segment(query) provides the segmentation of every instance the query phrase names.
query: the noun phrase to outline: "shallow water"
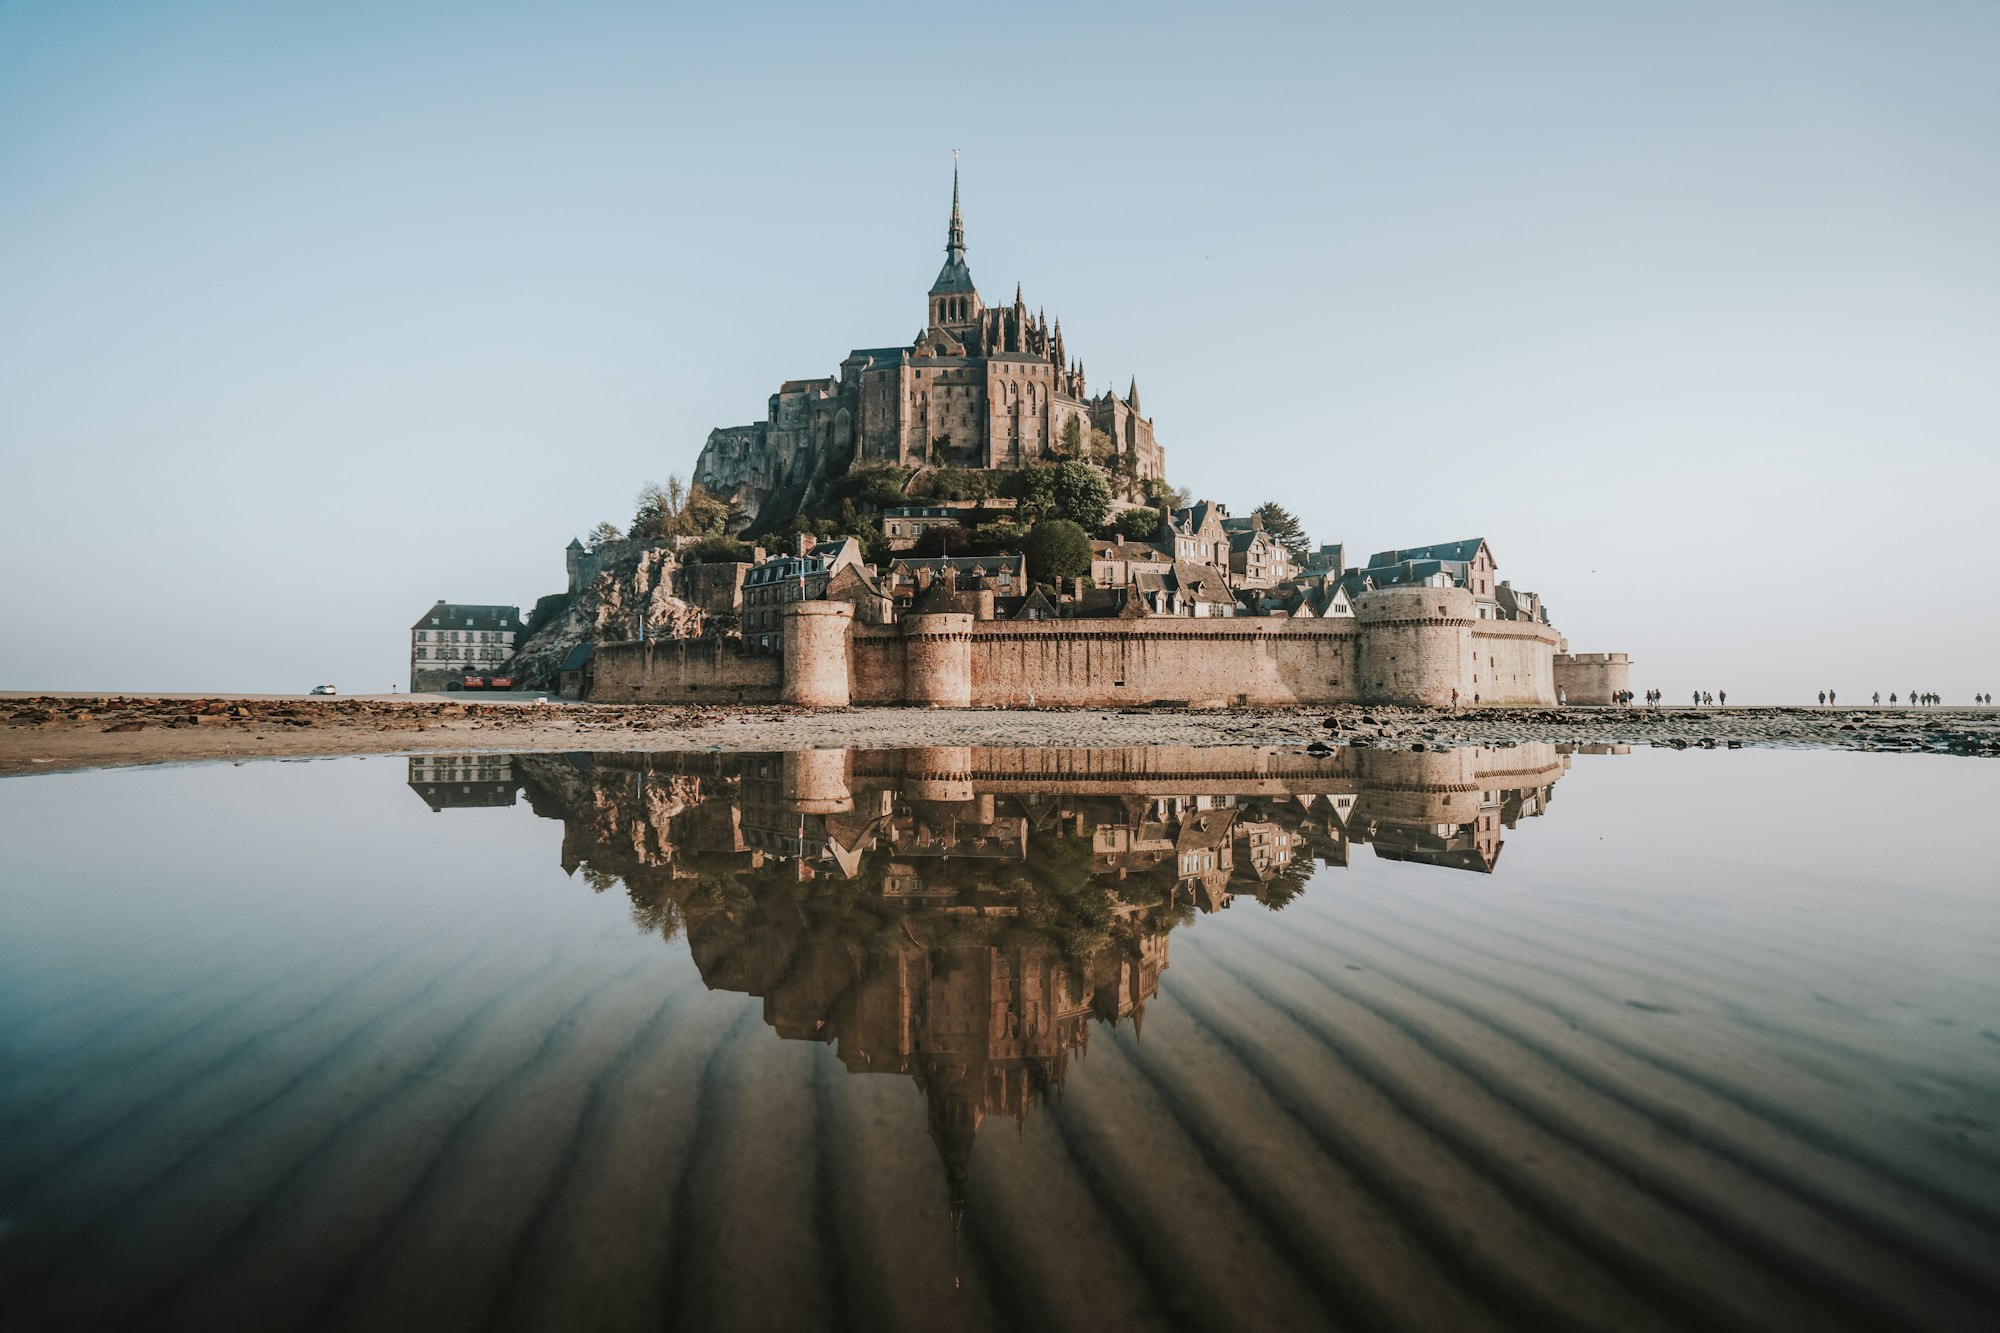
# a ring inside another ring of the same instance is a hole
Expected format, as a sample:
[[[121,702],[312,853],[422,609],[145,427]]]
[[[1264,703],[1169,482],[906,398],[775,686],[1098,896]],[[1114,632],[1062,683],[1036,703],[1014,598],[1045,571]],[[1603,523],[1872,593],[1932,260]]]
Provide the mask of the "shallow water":
[[[0,781],[0,1328],[1692,1328],[1991,1327],[2000,1283],[2000,883],[1986,841],[2000,803],[2000,766],[1960,759],[1789,752],[1581,755],[1528,746],[1434,754],[1213,749],[383,758],[90,773]]]

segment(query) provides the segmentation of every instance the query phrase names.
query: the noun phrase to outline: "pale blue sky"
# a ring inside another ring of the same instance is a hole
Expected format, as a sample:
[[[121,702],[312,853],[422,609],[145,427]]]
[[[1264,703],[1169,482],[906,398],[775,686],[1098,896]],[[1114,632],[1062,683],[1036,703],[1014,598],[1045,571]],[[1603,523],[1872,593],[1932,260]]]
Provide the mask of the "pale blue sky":
[[[2000,8],[1990,4],[1295,6],[758,6],[97,3],[0,3],[0,688],[382,690],[406,676],[407,626],[437,597],[522,604],[562,586],[562,545],[602,518],[626,518],[642,481],[690,469],[709,427],[754,420],[780,379],[832,373],[844,351],[913,337],[941,256],[952,147],[963,148],[970,265],[984,293],[1046,306],[1098,386],[1137,375],[1175,481],[1244,510],[1275,496],[1352,553],[1484,534],[1509,578],[1543,593],[1577,650],[1630,650],[1638,685],[1779,701],[1818,690],[2000,689],[1994,554],[2000,461]]]

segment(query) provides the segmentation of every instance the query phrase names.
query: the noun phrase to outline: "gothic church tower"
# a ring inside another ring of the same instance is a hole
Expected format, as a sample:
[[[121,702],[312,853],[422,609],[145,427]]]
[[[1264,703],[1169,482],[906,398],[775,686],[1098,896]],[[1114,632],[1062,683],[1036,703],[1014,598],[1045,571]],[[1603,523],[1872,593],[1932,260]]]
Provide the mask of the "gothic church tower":
[[[929,293],[928,331],[946,330],[962,341],[979,323],[984,309],[965,260],[964,228],[960,204],[958,170],[955,162],[952,204],[946,249],[947,259]]]

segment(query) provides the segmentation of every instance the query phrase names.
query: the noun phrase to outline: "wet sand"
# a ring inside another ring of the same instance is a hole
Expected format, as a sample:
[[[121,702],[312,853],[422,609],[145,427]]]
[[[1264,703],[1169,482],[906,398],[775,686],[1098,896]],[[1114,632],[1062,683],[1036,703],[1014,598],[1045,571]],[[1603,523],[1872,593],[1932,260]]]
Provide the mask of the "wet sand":
[[[424,697],[320,699],[274,696],[38,696],[0,697],[0,775],[168,763],[434,751],[735,750],[958,745],[1133,746],[1146,745],[1368,745],[1393,748],[1540,741],[1572,746],[1775,747],[1943,753],[2000,758],[2000,708],[1486,708],[1458,711],[1349,706],[1272,710],[1101,709],[1081,710],[930,710],[894,707],[817,711],[770,705],[602,705],[512,700],[462,701]]]

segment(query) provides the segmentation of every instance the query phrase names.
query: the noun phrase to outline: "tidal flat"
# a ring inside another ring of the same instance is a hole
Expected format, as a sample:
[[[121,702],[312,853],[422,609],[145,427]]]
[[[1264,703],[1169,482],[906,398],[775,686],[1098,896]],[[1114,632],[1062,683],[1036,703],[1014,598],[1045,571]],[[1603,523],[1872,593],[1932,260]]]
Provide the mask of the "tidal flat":
[[[1526,739],[1443,746],[1414,734],[1314,756],[1287,742],[1210,735],[1202,745],[865,748],[493,750],[85,771],[0,780],[0,1326],[39,1329],[878,1328],[1951,1329],[1989,1327],[2000,1291],[2000,892],[1981,834],[2000,804],[2000,766],[1945,754],[1586,747]]]

